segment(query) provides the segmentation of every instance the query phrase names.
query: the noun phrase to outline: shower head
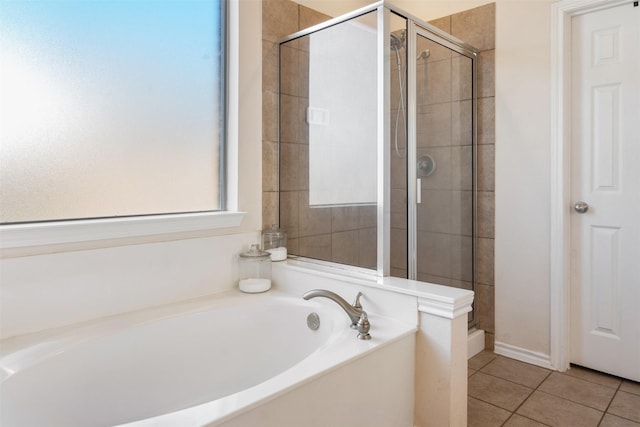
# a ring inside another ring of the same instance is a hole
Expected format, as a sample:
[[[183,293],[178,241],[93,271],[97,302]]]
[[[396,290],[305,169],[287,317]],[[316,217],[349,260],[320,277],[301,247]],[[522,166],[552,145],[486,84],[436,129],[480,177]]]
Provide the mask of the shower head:
[[[399,50],[403,48],[404,48],[405,38],[405,32],[406,31],[402,30],[399,35],[392,33],[390,34],[391,42],[391,48],[395,50]]]
[[[425,49],[417,56],[416,60],[418,61],[422,59],[427,59],[430,55],[430,51],[429,49]]]

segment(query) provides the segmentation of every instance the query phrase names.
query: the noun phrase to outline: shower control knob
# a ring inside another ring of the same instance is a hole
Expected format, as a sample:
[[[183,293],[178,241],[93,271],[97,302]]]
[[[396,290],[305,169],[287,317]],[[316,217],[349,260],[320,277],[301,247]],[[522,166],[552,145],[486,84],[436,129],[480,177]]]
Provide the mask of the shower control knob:
[[[578,213],[583,214],[587,212],[589,208],[589,205],[586,203],[582,201],[578,201],[574,206],[574,210]]]

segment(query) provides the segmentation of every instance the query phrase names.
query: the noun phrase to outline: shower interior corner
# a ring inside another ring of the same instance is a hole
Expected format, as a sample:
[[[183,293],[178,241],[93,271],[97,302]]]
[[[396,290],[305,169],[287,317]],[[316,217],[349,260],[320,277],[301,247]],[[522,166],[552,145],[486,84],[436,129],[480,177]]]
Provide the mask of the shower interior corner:
[[[289,233],[289,252],[310,262],[332,262],[381,276],[392,276],[474,290],[476,286],[476,173],[476,63],[478,51],[466,43],[385,3],[362,9],[290,35],[279,42],[279,141],[279,223]],[[475,309],[469,316],[469,328],[476,327]]]

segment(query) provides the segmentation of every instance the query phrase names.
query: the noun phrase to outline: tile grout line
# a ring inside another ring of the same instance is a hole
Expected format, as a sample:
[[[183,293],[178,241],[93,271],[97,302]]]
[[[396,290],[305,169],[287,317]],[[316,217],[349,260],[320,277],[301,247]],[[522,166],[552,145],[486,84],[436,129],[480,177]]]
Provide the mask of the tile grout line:
[[[598,371],[592,370],[593,369],[583,367],[579,365],[574,365],[572,364],[568,370],[564,372],[555,371],[559,373],[559,374],[568,376],[574,378],[578,379],[612,389],[618,390],[621,386],[625,379],[617,376]],[[611,387],[595,381],[577,376],[574,376],[566,373],[570,371],[572,366],[583,370],[587,372],[598,374],[610,378],[614,378],[620,380],[620,384],[615,387]]]
[[[553,371],[550,371],[540,382],[536,387],[532,389],[531,393],[523,401],[512,413],[510,417],[505,421],[505,423],[511,418],[512,418],[515,413],[527,402],[534,393],[534,392],[539,390],[537,389],[546,381]],[[539,423],[544,425],[548,425],[540,421],[536,420],[533,419],[520,414],[517,414],[531,420]]]
[[[622,386],[622,380],[616,389],[615,392],[609,402],[607,406],[603,412],[603,414],[598,424],[599,427],[602,423],[606,414],[607,414],[612,403],[615,398],[620,390],[621,384]]]

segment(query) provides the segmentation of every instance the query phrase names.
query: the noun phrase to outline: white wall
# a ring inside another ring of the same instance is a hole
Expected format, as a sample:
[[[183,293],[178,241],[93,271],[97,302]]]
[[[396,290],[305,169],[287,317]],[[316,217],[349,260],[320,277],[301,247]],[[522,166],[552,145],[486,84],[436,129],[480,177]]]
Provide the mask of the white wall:
[[[550,161],[549,157],[550,55],[550,14],[551,0],[496,0],[496,147],[495,290],[495,312],[496,342],[534,353],[543,358],[549,354],[549,235]],[[395,0],[392,4],[427,21],[489,3],[485,0],[468,1]],[[370,3],[365,0],[330,2],[322,0],[296,0],[300,3],[333,15],[338,15]]]
[[[169,235],[142,241],[96,242],[83,250],[48,248],[44,253],[28,256],[5,256],[0,262],[0,338],[56,327],[93,318],[194,297],[233,287],[237,276],[235,257],[251,243],[258,242],[261,223],[261,56],[261,2],[242,0],[240,4],[240,29],[238,33],[240,46],[238,103],[235,107],[240,125],[235,133],[238,140],[235,148],[231,150],[231,157],[237,159],[237,166],[231,165],[238,175],[238,179],[231,182],[237,189],[237,196],[231,201],[239,210],[248,212],[239,228],[214,230],[203,234]]]
[[[549,289],[550,195],[550,32],[551,0],[499,2],[497,7],[496,62],[496,186],[495,271],[496,342],[498,346],[502,344],[537,353],[543,358],[550,353]]]

